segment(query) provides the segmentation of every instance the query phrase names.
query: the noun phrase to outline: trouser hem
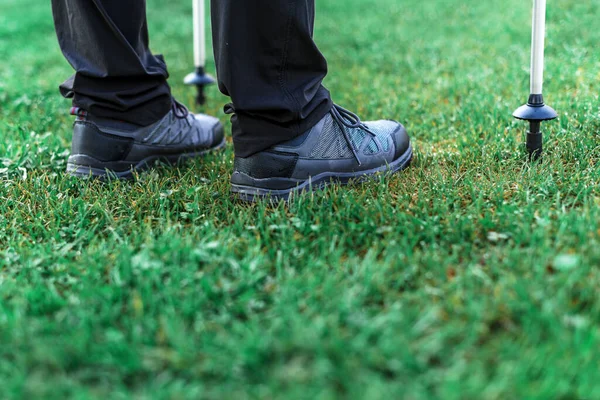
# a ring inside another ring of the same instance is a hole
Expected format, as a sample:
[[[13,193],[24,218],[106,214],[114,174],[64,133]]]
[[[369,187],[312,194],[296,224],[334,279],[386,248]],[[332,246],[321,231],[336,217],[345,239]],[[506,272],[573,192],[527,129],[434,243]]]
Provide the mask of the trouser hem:
[[[291,140],[301,135],[313,127],[327,115],[333,107],[333,103],[329,96],[322,100],[321,104],[307,117],[288,126],[284,126],[265,120],[242,114],[237,114],[232,117],[233,140],[235,156],[244,158],[248,157],[277,145]],[[241,131],[240,125],[246,127],[248,131]]]

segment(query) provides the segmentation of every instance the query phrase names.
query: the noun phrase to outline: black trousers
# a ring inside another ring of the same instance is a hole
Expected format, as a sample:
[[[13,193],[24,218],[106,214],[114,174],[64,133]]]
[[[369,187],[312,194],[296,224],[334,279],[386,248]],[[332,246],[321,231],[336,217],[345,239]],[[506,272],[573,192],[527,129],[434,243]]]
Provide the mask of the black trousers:
[[[232,118],[233,139],[236,155],[245,157],[295,137],[315,125],[333,107],[329,93],[321,83],[327,72],[327,63],[312,39],[315,13],[314,0],[212,0],[213,39],[219,89],[233,100],[227,111],[236,113]],[[162,57],[150,53],[145,0],[52,0],[53,13],[58,40],[64,55],[77,72],[60,86],[63,96],[73,99],[73,105],[103,117],[117,119],[145,126],[156,122],[170,110],[171,98],[166,64]]]

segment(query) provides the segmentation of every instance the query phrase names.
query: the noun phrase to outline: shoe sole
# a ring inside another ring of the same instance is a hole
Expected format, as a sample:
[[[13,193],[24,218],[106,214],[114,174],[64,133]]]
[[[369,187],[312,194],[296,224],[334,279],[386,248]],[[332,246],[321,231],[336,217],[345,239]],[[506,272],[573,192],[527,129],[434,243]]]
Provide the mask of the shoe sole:
[[[327,172],[319,174],[305,181],[299,182],[297,186],[289,189],[277,190],[263,188],[236,184],[232,184],[231,190],[235,197],[244,202],[254,202],[260,199],[271,199],[272,201],[287,200],[293,195],[322,189],[330,184],[337,184],[346,185],[352,182],[357,182],[368,180],[376,175],[383,173],[393,174],[401,171],[409,167],[413,157],[412,144],[401,157],[389,164],[373,169],[359,172],[341,173],[337,173]]]
[[[106,168],[95,167],[91,165],[102,165],[103,162],[92,157],[84,155],[77,155],[78,159],[85,161],[86,164],[67,162],[67,174],[80,178],[111,179],[132,179],[135,173],[143,172],[151,168],[158,161],[172,165],[181,163],[191,159],[201,157],[224,148],[226,144],[225,137],[220,144],[211,148],[197,152],[168,155],[159,155],[147,157],[133,165],[128,169],[123,171],[117,171]]]

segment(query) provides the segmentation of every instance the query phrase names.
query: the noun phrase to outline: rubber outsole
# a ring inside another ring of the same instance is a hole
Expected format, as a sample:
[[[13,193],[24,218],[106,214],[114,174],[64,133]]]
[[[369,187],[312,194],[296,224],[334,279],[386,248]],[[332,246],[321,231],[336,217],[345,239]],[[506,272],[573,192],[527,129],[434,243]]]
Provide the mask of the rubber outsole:
[[[222,142],[217,146],[199,152],[175,154],[166,156],[164,155],[159,155],[148,157],[140,161],[133,165],[128,169],[123,171],[116,171],[106,168],[100,168],[89,165],[85,165],[67,162],[67,174],[81,178],[93,178],[102,180],[111,179],[133,179],[136,173],[144,172],[151,168],[157,162],[163,162],[172,165],[184,162],[190,159],[201,157],[224,148],[226,144],[225,137]],[[90,159],[90,164],[100,165],[103,163],[88,156],[86,158]]]
[[[288,201],[291,196],[304,192],[308,192],[321,189],[330,184],[338,184],[345,185],[351,182],[363,181],[381,173],[387,173],[392,174],[407,169],[413,159],[413,151],[412,146],[410,146],[403,155],[393,162],[377,168],[365,171],[342,173],[337,173],[325,172],[317,175],[305,181],[299,182],[298,185],[290,189],[278,190],[267,189],[258,187],[233,184],[231,190],[235,197],[244,202],[254,202],[260,199],[269,199],[273,201]]]

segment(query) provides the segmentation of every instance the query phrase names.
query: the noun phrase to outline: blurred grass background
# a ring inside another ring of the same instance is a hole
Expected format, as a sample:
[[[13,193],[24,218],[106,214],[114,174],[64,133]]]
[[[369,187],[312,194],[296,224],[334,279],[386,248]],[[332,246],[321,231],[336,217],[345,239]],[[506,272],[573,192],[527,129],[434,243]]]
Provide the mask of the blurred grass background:
[[[600,399],[599,345],[600,205],[598,158],[600,58],[599,1],[556,0],[549,4],[545,99],[561,113],[559,121],[545,124],[547,150],[543,163],[528,165],[523,148],[524,124],[512,120],[511,111],[527,100],[531,5],[529,1],[483,2],[479,1],[355,0],[318,2],[316,40],[331,64],[326,83],[337,102],[368,119],[386,117],[405,122],[416,143],[417,157],[408,172],[344,189],[333,187],[282,206],[236,204],[228,195],[233,149],[176,169],[158,168],[132,182],[80,182],[64,175],[70,143],[69,103],[58,95],[56,86],[72,73],[56,45],[49,3],[30,0],[0,0],[0,247],[0,398],[229,398]],[[191,1],[147,1],[153,51],[166,55],[175,96],[191,105],[194,92],[180,83],[191,67]],[[225,119],[221,109],[226,100],[212,87],[205,111]]]

